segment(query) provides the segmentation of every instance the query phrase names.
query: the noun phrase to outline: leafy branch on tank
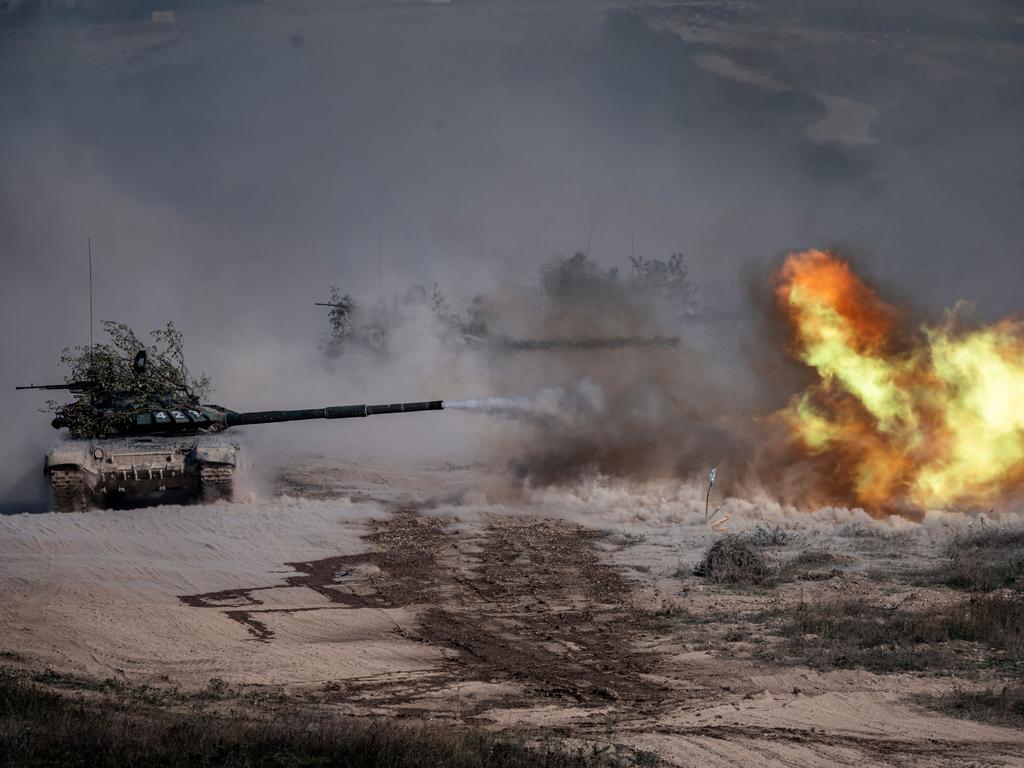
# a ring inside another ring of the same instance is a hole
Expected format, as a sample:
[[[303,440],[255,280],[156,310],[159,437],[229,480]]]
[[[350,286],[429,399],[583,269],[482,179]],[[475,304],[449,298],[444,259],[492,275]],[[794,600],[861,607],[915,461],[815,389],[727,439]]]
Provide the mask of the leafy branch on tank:
[[[172,322],[150,333],[151,343],[145,343],[124,323],[105,321],[103,327],[109,338],[109,342],[63,349],[60,362],[67,372],[65,378],[75,399],[71,404],[49,400],[43,410],[54,414],[54,427],[66,427],[73,438],[102,437],[124,429],[134,419],[134,411],[166,407],[169,400],[181,403],[198,403],[209,395],[212,385],[209,376],[190,377],[184,361],[183,335]]]
[[[358,310],[358,306],[355,300],[347,293],[342,295],[338,286],[331,286],[327,306],[330,307],[328,314],[328,322],[330,329],[324,336],[320,344],[321,349],[328,358],[336,358],[340,356],[346,344],[352,336],[356,326],[355,315]]]

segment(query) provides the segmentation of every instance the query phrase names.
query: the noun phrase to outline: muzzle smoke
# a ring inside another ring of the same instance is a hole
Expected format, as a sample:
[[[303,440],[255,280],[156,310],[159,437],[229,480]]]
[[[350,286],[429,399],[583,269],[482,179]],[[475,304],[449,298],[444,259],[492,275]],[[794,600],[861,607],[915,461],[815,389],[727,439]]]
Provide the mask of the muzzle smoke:
[[[542,425],[558,425],[598,417],[604,412],[605,400],[600,386],[590,378],[584,377],[570,386],[545,388],[534,394],[508,397],[489,397],[444,401],[442,406],[446,409],[480,412],[506,419],[517,419]]]

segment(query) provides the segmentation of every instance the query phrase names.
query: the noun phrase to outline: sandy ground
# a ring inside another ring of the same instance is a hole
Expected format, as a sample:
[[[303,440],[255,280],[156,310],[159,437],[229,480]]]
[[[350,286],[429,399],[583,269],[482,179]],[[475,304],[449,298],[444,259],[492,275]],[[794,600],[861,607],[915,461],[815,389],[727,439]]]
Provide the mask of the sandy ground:
[[[747,622],[754,612],[803,600],[858,595],[887,604],[948,599],[941,589],[916,586],[901,578],[936,557],[940,543],[962,524],[954,518],[929,517],[923,525],[874,523],[859,513],[836,509],[803,516],[770,505],[728,501],[722,509],[733,532],[778,526],[786,533],[779,552],[829,551],[833,570],[762,591],[715,588],[690,574],[703,549],[718,535],[704,521],[700,488],[615,488],[601,483],[498,500],[480,469],[446,467],[415,470],[321,461],[285,472],[272,495],[229,504],[73,514],[10,515],[0,519],[0,651],[9,664],[185,689],[201,689],[217,678],[244,691],[254,687],[297,693],[339,712],[542,732],[569,742],[650,751],[671,765],[1024,765],[1024,733],[944,716],[916,705],[912,697],[979,683],[941,675],[822,671],[762,662],[751,650],[760,630]]]

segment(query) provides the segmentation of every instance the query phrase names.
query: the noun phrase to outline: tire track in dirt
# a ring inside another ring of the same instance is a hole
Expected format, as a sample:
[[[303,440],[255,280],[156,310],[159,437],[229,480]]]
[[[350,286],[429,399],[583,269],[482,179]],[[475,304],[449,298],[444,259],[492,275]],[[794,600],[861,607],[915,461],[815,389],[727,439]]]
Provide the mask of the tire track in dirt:
[[[273,642],[272,614],[357,608],[418,608],[418,627],[413,633],[395,629],[407,638],[451,650],[439,675],[412,685],[409,680],[347,682],[343,687],[346,696],[358,695],[363,703],[379,706],[408,705],[410,696],[473,681],[513,683],[525,693],[514,706],[532,706],[538,698],[570,701],[577,706],[605,706],[620,699],[648,708],[665,695],[641,675],[654,670],[656,655],[636,648],[651,617],[629,603],[635,585],[600,557],[595,546],[605,534],[558,521],[494,520],[473,538],[461,537],[445,522],[407,507],[397,510],[364,539],[375,548],[364,554],[285,564],[299,573],[284,579],[284,587],[309,589],[328,599],[328,605],[313,607],[265,607],[259,593],[283,588],[281,583],[240,587],[178,597],[188,606],[221,611],[226,618],[242,624],[256,642]],[[488,707],[484,701],[465,715],[471,717]]]
[[[438,554],[454,546],[455,534],[447,530],[444,521],[420,516],[415,509],[404,508],[394,512],[390,520],[377,522],[374,532],[363,538],[375,546],[374,550],[356,555],[331,557],[313,561],[283,563],[300,574],[284,577],[283,583],[238,587],[212,592],[178,596],[180,600],[191,607],[221,609],[225,616],[243,625],[256,641],[271,642],[275,634],[261,618],[268,615],[350,608],[387,608],[402,607],[436,599],[439,581],[436,571]],[[330,605],[313,607],[265,607],[258,593],[282,588],[309,589],[327,599]]]
[[[456,648],[459,654],[450,664],[452,674],[462,679],[502,679],[519,683],[529,695],[572,702],[577,706],[606,706],[612,701],[625,700],[644,707],[663,698],[655,685],[641,676],[655,670],[657,655],[638,649],[652,617],[629,602],[635,587],[615,566],[603,561],[594,546],[605,534],[557,521],[504,519],[491,522],[471,553],[463,555],[469,571],[463,582],[469,587],[455,604],[433,606],[420,613],[420,634],[429,641]]]

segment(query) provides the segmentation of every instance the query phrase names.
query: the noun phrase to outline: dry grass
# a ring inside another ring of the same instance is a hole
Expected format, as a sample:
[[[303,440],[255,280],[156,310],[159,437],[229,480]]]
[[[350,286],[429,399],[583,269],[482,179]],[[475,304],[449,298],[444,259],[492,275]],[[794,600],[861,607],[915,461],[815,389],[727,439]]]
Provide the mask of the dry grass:
[[[918,703],[952,716],[984,722],[1019,727],[1024,727],[1024,685],[1015,685],[981,691],[966,691],[959,689],[943,696],[922,696],[917,698]]]
[[[748,534],[749,540],[755,545],[763,547],[779,547],[784,545],[792,539],[792,534],[783,529],[779,525],[771,526],[759,524]]]
[[[983,526],[956,538],[946,548],[947,559],[937,575],[940,580],[954,587],[979,592],[985,592],[1005,588],[1024,591],[1024,527],[989,527]]]
[[[831,552],[820,550],[806,550],[782,563],[779,568],[777,582],[802,581],[822,581],[842,574],[842,569],[835,566],[848,563],[851,558],[838,555]]]
[[[974,597],[951,605],[924,610],[900,608],[889,609],[858,599],[800,604],[789,621],[782,628],[783,642],[775,650],[786,661],[798,661],[820,669],[837,668],[862,668],[879,673],[933,669],[956,669],[978,665],[959,643],[979,643],[997,654],[988,653],[990,664],[1019,659],[1024,651],[1024,600],[999,594]]]
[[[381,722],[365,723],[295,706],[254,713],[255,704],[238,700],[229,712],[205,710],[195,705],[152,707],[135,698],[130,690],[104,692],[104,685],[83,686],[71,697],[22,678],[0,674],[0,766],[26,768],[59,766],[78,767],[182,768],[196,766],[224,766],[232,768],[370,768],[466,768],[483,765],[505,768],[575,768],[622,765],[610,757],[531,747],[473,730],[450,728],[412,729]]]

